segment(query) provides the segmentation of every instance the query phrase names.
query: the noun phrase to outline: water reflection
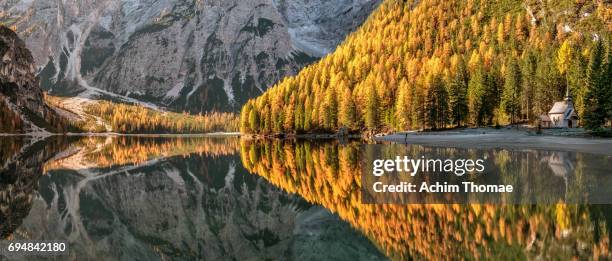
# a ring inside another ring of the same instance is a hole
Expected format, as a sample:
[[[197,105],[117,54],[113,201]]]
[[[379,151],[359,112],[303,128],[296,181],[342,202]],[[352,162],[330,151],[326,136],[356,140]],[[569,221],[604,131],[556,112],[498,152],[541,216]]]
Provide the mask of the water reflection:
[[[570,158],[570,152],[553,152],[550,156],[542,159],[542,161],[547,162],[550,168],[556,176],[563,177],[561,178],[567,179],[567,177],[573,173],[575,167],[573,163],[575,159]]]
[[[361,184],[359,160],[361,154],[358,143],[350,144],[273,141],[242,141],[241,146],[241,155],[244,166],[250,171],[264,177],[273,184],[291,193],[296,193],[312,203],[321,205],[337,214],[373,241],[392,259],[470,259],[474,258],[513,259],[519,258],[564,259],[575,257],[581,259],[610,259],[608,220],[610,206],[594,207],[562,204],[546,205],[375,205],[361,203]],[[583,181],[585,169],[609,174],[610,157],[595,157],[585,154],[569,154],[541,151],[511,151],[500,149],[487,150],[498,171],[514,170],[536,179],[541,171],[560,172],[567,181],[568,175],[574,175],[573,182],[579,185]],[[442,150],[447,155],[471,152],[450,148],[433,148],[413,145],[410,149],[421,154]]]
[[[364,203],[395,203],[408,204],[435,203],[528,204],[555,204],[561,201],[570,204],[611,204],[612,183],[609,170],[612,166],[612,156],[567,152],[497,148],[492,149],[470,148],[436,147],[416,145],[378,144],[361,145],[361,172],[370,174],[362,176],[364,192],[362,199]],[[422,160],[418,173],[394,172],[377,177],[372,175],[373,163],[376,159],[394,159],[398,156]],[[459,187],[459,191],[435,193],[376,193],[373,184],[416,184],[417,191],[422,183],[433,184],[441,184]],[[512,193],[465,193],[463,181],[478,184],[512,186]],[[466,159],[474,161],[479,159],[483,171],[466,174]],[[446,159],[452,164],[443,172],[441,166],[446,166]],[[432,171],[435,167],[440,170]]]
[[[499,258],[582,259],[610,258],[608,229],[612,208],[608,206],[567,205],[563,204],[508,206],[478,205],[370,205],[361,203],[361,144],[357,142],[255,141],[232,138],[178,138],[90,137],[71,140],[55,138],[39,142],[14,138],[0,138],[0,231],[2,239],[68,239],[72,257],[83,259],[137,259],[148,260],[171,259],[183,260],[202,259],[331,259],[342,260],[413,259]],[[589,182],[610,182],[607,177],[589,181],[590,173],[609,173],[610,158],[570,152],[489,150],[483,151],[411,146],[412,153],[469,156],[474,153],[486,153],[497,171],[513,171],[534,179],[543,177],[537,173],[548,172],[558,178],[547,181],[556,186],[579,187]],[[579,188],[566,193],[582,193]]]
[[[21,225],[23,220],[29,213],[35,197],[34,194],[38,187],[38,180],[41,176],[43,171],[41,162],[48,160],[55,153],[65,148],[66,144],[65,139],[58,139],[52,142],[45,142],[34,140],[27,140],[23,138],[16,137],[0,142],[0,187],[0,238],[5,238],[10,237],[15,229]]]
[[[55,158],[45,164],[45,170],[62,169],[71,169],[81,171],[125,165],[140,165],[156,159],[178,156],[185,158],[193,154],[204,155],[212,158],[236,154],[239,147],[239,140],[235,138],[174,138],[152,137],[86,137],[72,143],[68,149],[55,156]]]
[[[168,259],[183,260],[204,259],[208,260],[271,259],[282,257],[289,259],[322,259],[367,260],[384,258],[371,242],[326,209],[309,204],[297,195],[288,194],[258,176],[249,174],[242,165],[238,153],[239,143],[238,139],[208,139],[204,138],[178,139],[120,137],[106,138],[89,137],[71,141],[48,141],[36,143],[25,141],[17,145],[3,144],[15,141],[0,140],[3,148],[16,148],[1,154],[11,159],[1,171],[1,217],[2,239],[56,239],[69,241],[71,258],[88,259],[153,260]]]
[[[541,159],[546,162],[547,162],[549,167],[555,176],[560,177],[564,180],[564,187],[567,195],[569,193],[570,187],[569,181],[573,173],[574,173],[575,167],[572,160],[568,152],[554,152],[548,157]]]

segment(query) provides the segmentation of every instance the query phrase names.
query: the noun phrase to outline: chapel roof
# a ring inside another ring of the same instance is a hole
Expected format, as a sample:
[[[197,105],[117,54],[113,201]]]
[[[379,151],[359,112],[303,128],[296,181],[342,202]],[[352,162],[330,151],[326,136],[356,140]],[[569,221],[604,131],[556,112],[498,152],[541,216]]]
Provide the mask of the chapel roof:
[[[578,117],[574,109],[573,108],[569,108],[571,109],[567,110],[565,114],[564,113],[564,117],[565,119],[578,118]]]
[[[555,102],[552,108],[549,112],[549,114],[557,114],[566,113],[567,110],[569,106],[568,107],[569,103],[566,101],[558,101],[560,102]]]

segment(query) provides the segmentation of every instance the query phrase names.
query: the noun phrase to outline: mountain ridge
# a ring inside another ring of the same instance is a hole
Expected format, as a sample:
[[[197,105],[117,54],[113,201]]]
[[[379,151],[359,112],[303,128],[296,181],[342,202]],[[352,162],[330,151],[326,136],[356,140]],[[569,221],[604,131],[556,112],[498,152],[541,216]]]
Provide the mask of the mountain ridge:
[[[275,82],[286,76],[295,74],[299,69],[335,48],[345,35],[359,25],[378,4],[379,0],[294,1],[267,0],[247,1],[227,1],[123,0],[104,0],[106,1],[83,2],[18,1],[14,3],[6,3],[0,21],[16,27],[36,57],[43,88],[52,94],[73,96],[79,93],[87,98],[106,97],[100,90],[150,103],[173,110],[196,113],[210,111],[236,111],[247,100],[258,95]]]

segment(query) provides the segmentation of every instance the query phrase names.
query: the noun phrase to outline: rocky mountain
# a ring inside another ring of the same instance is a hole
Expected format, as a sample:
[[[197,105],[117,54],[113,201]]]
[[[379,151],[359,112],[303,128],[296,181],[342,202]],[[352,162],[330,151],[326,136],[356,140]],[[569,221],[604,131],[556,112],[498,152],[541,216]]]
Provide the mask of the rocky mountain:
[[[0,1],[0,21],[15,27],[33,52],[44,88],[57,95],[110,96],[119,99],[131,98],[178,110],[197,112],[213,110],[235,111],[249,99],[262,93],[266,88],[284,77],[295,74],[301,68],[334,50],[347,34],[361,24],[380,1],[376,0],[305,0],[291,1],[279,0],[227,1],[177,0],[104,0],[22,1]]]
[[[29,132],[34,132],[43,133],[49,131],[53,131],[62,130],[61,118],[55,111],[45,104],[40,86],[35,63],[31,53],[26,47],[25,43],[21,40],[15,32],[5,26],[0,26],[0,124],[0,133]]]

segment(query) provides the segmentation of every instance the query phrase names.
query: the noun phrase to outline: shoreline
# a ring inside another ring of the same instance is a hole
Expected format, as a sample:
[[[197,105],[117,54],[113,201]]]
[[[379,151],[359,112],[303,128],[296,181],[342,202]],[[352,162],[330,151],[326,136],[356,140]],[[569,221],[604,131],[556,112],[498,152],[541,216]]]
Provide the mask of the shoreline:
[[[546,134],[534,135],[530,134],[525,131],[513,130],[481,130],[475,129],[467,131],[444,131],[428,133],[397,133],[375,138],[376,141],[389,142],[400,144],[408,144],[438,146],[449,147],[490,149],[495,148],[522,149],[547,150],[552,150],[576,152],[596,154],[612,156],[612,139],[608,138],[568,136],[563,136]]]
[[[189,134],[145,134],[147,133],[137,134],[118,133],[112,132],[105,132],[103,133],[48,133],[44,134],[34,133],[9,134],[5,133],[0,133],[0,138],[5,137],[48,137],[55,136],[78,137],[123,137],[121,136],[128,137],[240,137],[244,134],[237,132],[217,132],[211,133]]]
[[[588,153],[612,156],[612,139],[595,137],[582,136],[584,132],[576,131],[558,130],[556,136],[554,130],[543,134],[533,134],[525,130],[507,129],[476,128],[472,129],[449,130],[426,132],[400,132],[383,136],[371,137],[374,142],[388,142],[400,144],[409,144],[448,147],[485,149],[496,148],[545,150],[552,150]],[[9,137],[20,137],[47,138],[53,136],[80,137],[155,137],[178,138],[190,138],[207,137],[211,138],[234,137],[250,139],[304,139],[313,140],[358,139],[364,138],[361,134],[342,135],[332,134],[313,134],[260,136],[235,132],[224,132],[193,134],[128,134],[109,132],[105,133],[37,133],[11,134],[0,133],[0,138]],[[559,133],[570,133],[570,135],[559,135]]]

